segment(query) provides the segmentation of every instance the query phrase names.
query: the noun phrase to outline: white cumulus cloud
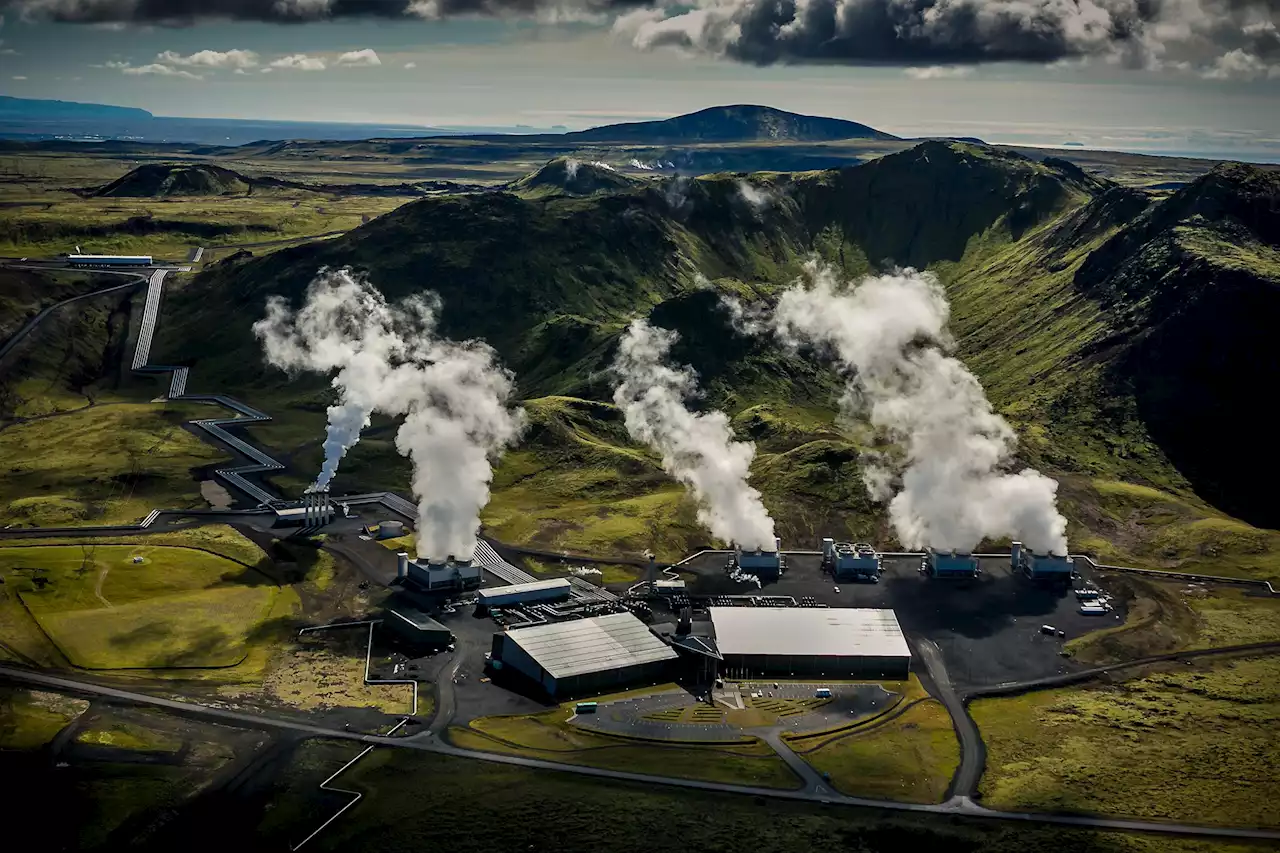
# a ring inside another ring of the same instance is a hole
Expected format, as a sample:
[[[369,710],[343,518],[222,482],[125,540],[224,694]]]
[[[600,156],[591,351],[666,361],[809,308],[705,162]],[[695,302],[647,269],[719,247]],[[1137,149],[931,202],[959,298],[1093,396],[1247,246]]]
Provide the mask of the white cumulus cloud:
[[[161,63],[178,66],[217,68],[244,69],[256,67],[259,63],[258,54],[250,50],[233,49],[225,51],[203,50],[187,55],[183,55],[173,51],[165,51],[157,55],[156,60]]]
[[[281,69],[307,71],[322,71],[326,69],[325,61],[318,57],[313,57],[306,54],[292,54],[275,60],[268,64],[268,69]]]
[[[136,66],[123,62],[107,62],[106,67],[118,69],[124,74],[132,76],[163,76],[176,77],[193,80],[202,80],[203,76],[185,70],[158,63]]]
[[[380,66],[382,63],[376,52],[372,49],[363,49],[361,50],[345,52],[338,57],[337,64],[345,66],[358,66],[365,67]]]
[[[919,80],[948,79],[954,79],[968,77],[972,72],[972,67],[960,66],[928,66],[924,67],[909,67],[904,69],[904,73],[909,77]]]

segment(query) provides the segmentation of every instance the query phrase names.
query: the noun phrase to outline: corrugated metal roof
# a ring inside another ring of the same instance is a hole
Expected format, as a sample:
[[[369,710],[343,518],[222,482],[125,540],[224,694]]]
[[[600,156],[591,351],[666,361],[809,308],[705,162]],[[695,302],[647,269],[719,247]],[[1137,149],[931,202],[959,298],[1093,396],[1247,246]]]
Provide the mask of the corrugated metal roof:
[[[517,629],[506,632],[507,640],[519,646],[553,678],[558,679],[678,658],[677,654],[648,630],[647,626],[629,612]]]
[[[568,595],[572,587],[568,580],[561,578],[557,578],[488,588],[480,590],[478,597],[482,601],[495,597],[502,597],[512,595],[518,595],[552,589],[562,589]]]
[[[709,611],[714,628],[717,647],[722,655],[764,655],[909,657],[910,652],[894,612],[887,609],[853,608],[776,608],[710,607]]]

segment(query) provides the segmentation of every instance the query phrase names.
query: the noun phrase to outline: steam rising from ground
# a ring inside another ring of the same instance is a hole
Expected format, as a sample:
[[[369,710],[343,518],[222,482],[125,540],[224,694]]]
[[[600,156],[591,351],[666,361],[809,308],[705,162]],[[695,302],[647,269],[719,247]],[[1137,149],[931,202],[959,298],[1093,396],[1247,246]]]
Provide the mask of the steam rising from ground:
[[[755,186],[744,180],[739,180],[738,185],[739,195],[754,211],[759,212],[763,210],[774,202],[774,196],[768,189]]]
[[[520,434],[524,411],[510,407],[514,378],[497,363],[496,353],[482,341],[453,342],[438,335],[439,299],[432,294],[391,305],[368,281],[346,270],[322,271],[307,289],[303,307],[296,312],[278,295],[267,300],[267,317],[254,325],[254,332],[262,341],[268,362],[287,371],[332,372],[339,402],[329,408],[325,461],[316,485],[327,485],[375,411],[391,416],[406,416],[396,435],[396,450],[413,461],[412,489],[419,502],[417,545],[419,556],[439,560],[451,555],[467,559],[474,551],[480,511],[488,500],[493,460]]]
[[[985,536],[1019,538],[1035,552],[1066,553],[1065,520],[1056,508],[1057,482],[1031,469],[1007,473],[1017,443],[1014,431],[991,407],[978,381],[959,360],[947,353],[952,344],[947,328],[949,305],[936,277],[909,269],[886,275],[869,277],[852,286],[840,281],[834,270],[815,261],[807,265],[804,277],[781,295],[774,317],[774,329],[785,342],[829,348],[848,373],[849,382],[840,406],[847,417],[869,422],[881,435],[901,448],[901,455],[869,454],[863,460],[872,497],[889,500],[890,519],[904,546],[969,551]]]
[[[746,484],[755,451],[753,443],[735,441],[726,414],[716,411],[694,414],[683,402],[697,393],[696,374],[687,366],[675,367],[668,363],[669,352],[678,335],[635,319],[623,337],[612,368],[619,381],[613,398],[624,413],[628,433],[662,453],[664,469],[691,489],[699,505],[698,519],[718,538],[731,541],[747,549],[775,550],[774,523],[763,506],[759,492]]]

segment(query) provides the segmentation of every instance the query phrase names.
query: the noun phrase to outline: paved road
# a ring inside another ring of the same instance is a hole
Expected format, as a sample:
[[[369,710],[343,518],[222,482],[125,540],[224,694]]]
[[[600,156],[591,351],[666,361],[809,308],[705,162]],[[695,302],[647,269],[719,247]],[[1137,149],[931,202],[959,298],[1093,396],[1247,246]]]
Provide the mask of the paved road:
[[[407,749],[521,767],[562,772],[611,780],[716,792],[904,812],[965,815],[985,818],[1103,829],[1150,832],[1186,836],[1280,841],[1280,831],[1222,827],[1207,827],[1184,824],[1046,814],[999,812],[982,808],[963,796],[938,805],[917,804],[859,798],[807,790],[793,791],[655,776],[559,763],[538,759],[461,749],[444,743],[437,735],[397,738],[334,730],[297,721],[161,698],[63,677],[9,667],[0,667],[0,678],[73,693],[162,708],[198,718],[205,718],[256,728],[274,728],[298,732],[311,736]],[[443,709],[448,704],[447,691],[443,691],[437,705]],[[437,719],[448,715],[437,713]]]
[[[138,287],[147,281],[147,276],[137,273],[124,273],[116,272],[115,275],[128,275],[135,276],[137,280],[71,297],[56,303],[45,308],[30,320],[4,343],[0,348],[0,359],[4,358],[8,353],[12,349],[28,335],[52,312],[71,303],[115,292]]]
[[[242,249],[259,248],[290,243],[334,237],[346,234],[347,229],[330,231],[312,235],[306,235],[290,238],[284,238],[248,243],[221,244],[205,247],[209,250]]]
[[[947,673],[939,647],[932,640],[922,639],[916,644],[919,655],[938,693],[937,697],[947,709],[960,744],[961,754],[960,762],[950,784],[950,790],[953,797],[966,799],[975,795],[985,766],[985,746],[978,728],[968,712],[963,698],[956,692]]]
[[[829,797],[833,792],[829,785],[813,767],[794,752],[781,736],[781,729],[772,728],[765,732],[759,732],[761,737],[802,781],[804,785],[803,790],[816,796]]]

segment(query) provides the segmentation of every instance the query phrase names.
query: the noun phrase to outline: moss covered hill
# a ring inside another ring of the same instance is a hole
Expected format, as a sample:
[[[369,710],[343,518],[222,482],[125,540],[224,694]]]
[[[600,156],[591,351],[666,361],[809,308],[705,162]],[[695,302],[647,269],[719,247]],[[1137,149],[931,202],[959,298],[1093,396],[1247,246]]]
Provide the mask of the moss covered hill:
[[[615,192],[633,189],[642,185],[644,181],[618,172],[608,165],[565,157],[557,157],[533,172],[511,183],[508,190],[525,198],[533,198],[556,194],[583,196],[603,192]]]
[[[834,379],[822,364],[734,334],[718,303],[722,291],[750,300],[767,299],[815,252],[853,276],[894,263],[932,268],[948,287],[960,353],[984,382],[995,405],[1021,431],[1025,459],[1059,476],[1076,546],[1155,565],[1206,565],[1224,571],[1280,575],[1280,540],[1221,512],[1208,483],[1153,421],[1140,361],[1160,325],[1199,313],[1187,300],[1170,304],[1167,316],[1137,306],[1144,298],[1096,273],[1168,276],[1166,261],[1142,261],[1143,246],[1172,241],[1187,251],[1186,288],[1202,287],[1197,262],[1236,276],[1237,286],[1211,288],[1224,306],[1265,285],[1274,212],[1253,220],[1251,260],[1211,247],[1204,235],[1242,227],[1235,205],[1259,178],[1252,169],[1222,169],[1153,207],[1140,194],[1091,178],[1072,166],[960,143],[931,142],[862,166],[825,172],[712,176],[654,182],[578,197],[558,192],[532,199],[501,193],[452,196],[409,204],[341,238],[207,271],[169,299],[161,334],[166,356],[284,416],[263,438],[286,451],[310,442],[294,459],[303,469],[315,465],[327,393],[322,379],[289,379],[262,365],[249,328],[270,293],[297,298],[321,265],[362,268],[392,299],[430,287],[444,297],[447,333],[488,339],[518,376],[532,419],[531,431],[501,467],[486,522],[498,537],[561,547],[632,551],[651,546],[668,556],[705,541],[688,503],[650,454],[628,442],[601,372],[626,321],[641,314],[682,334],[675,356],[700,370],[706,402],[732,414],[736,431],[760,446],[754,477],[789,541],[814,541],[823,534],[890,539],[880,510],[867,502],[859,474],[857,442],[833,424]],[[344,463],[339,489],[404,484],[404,470],[380,424]],[[1222,428],[1199,443],[1202,460],[1237,440],[1241,456],[1267,452],[1250,434]],[[1217,368],[1247,377],[1273,350],[1234,354]],[[1212,185],[1227,202],[1212,208],[1188,201]],[[1264,525],[1277,522],[1236,510]]]
[[[93,191],[93,195],[104,197],[161,198],[180,196],[215,196],[244,194],[250,192],[252,183],[250,179],[226,168],[208,164],[143,164],[120,178]]]

